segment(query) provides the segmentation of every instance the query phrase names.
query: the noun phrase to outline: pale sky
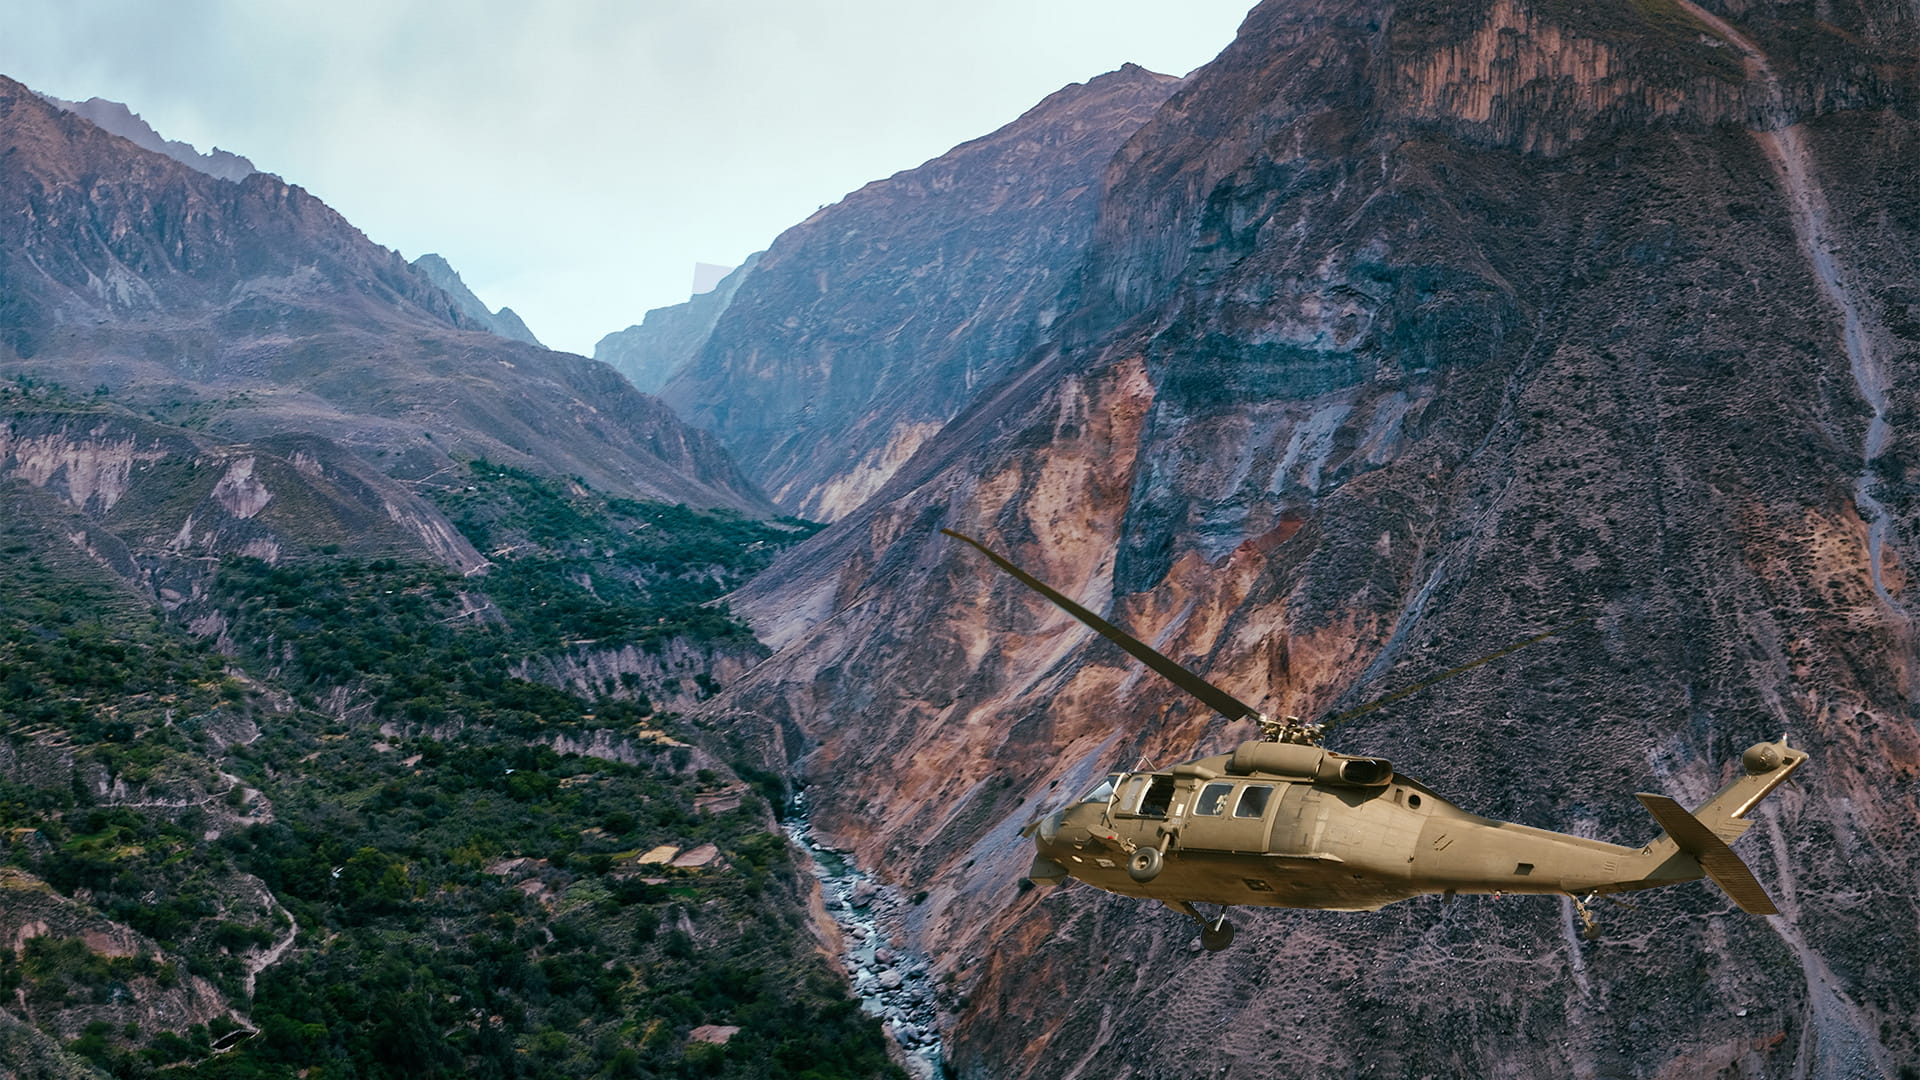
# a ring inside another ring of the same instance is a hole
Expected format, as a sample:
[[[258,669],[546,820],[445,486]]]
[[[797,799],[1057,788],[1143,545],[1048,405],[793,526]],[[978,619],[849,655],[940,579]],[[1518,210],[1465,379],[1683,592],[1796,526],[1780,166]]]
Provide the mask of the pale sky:
[[[412,258],[432,250],[444,255],[485,303],[512,306],[547,345],[590,355],[599,337],[639,321],[646,310],[687,299],[696,261],[734,265],[824,204],[1005,124],[1055,90],[1131,63],[1178,75],[1210,61],[1230,40],[1253,0],[734,0],[328,0],[0,0],[0,72],[57,97],[124,101],[165,137],[237,152],[327,201],[374,240]]]

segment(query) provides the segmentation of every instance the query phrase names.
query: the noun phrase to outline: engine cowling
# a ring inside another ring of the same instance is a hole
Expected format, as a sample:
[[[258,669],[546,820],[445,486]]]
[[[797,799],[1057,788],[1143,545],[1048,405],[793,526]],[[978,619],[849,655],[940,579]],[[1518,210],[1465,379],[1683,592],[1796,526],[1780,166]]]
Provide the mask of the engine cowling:
[[[1226,770],[1233,775],[1263,774],[1296,779],[1358,787],[1379,787],[1390,782],[1394,773],[1391,763],[1384,759],[1343,755],[1310,745],[1256,741],[1241,744],[1230,757]]]

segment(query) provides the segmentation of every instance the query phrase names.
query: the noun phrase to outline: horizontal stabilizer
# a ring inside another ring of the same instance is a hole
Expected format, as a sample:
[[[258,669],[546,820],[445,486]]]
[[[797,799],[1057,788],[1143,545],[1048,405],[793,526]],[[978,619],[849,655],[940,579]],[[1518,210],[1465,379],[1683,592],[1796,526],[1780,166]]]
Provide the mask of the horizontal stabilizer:
[[[1672,799],[1659,794],[1637,793],[1637,797],[1680,849],[1697,860],[1705,874],[1727,893],[1743,911],[1763,915],[1779,914],[1778,910],[1749,869],[1721,838]]]

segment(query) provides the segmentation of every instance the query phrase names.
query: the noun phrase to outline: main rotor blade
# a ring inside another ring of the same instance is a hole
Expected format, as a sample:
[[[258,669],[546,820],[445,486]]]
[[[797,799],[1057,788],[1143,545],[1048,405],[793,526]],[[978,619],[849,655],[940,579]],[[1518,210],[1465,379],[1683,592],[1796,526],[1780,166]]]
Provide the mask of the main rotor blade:
[[[1557,626],[1533,637],[1517,642],[1362,705],[1327,718],[1322,724],[1329,728],[1336,724],[1393,703],[1474,668],[1546,639],[1588,619],[1584,617]]]
[[[1202,679],[1192,672],[1023,571],[1006,559],[972,538],[948,529],[940,529],[942,533],[975,547],[1002,569],[1169,680],[1230,720],[1259,716],[1258,711]]]

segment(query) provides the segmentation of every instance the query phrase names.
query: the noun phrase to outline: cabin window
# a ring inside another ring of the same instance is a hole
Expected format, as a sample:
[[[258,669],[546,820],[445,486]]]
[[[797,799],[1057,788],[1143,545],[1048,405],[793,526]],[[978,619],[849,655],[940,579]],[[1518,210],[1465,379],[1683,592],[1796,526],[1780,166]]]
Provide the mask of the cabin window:
[[[1227,801],[1234,785],[1226,783],[1213,783],[1205,786],[1196,803],[1194,813],[1199,816],[1220,816],[1225,813]]]
[[[1273,791],[1270,785],[1249,785],[1243,789],[1234,811],[1234,818],[1260,818],[1264,816]]]
[[[1093,789],[1084,797],[1083,802],[1094,802],[1105,803],[1111,800],[1117,785],[1125,774],[1119,773],[1114,773],[1108,775]]]
[[[1421,806],[1422,801],[1420,795],[1416,794],[1409,794],[1407,797],[1407,804],[1410,808],[1417,809]]]
[[[1155,775],[1151,778],[1139,807],[1139,815],[1145,817],[1165,817],[1171,804],[1175,789],[1174,779],[1170,776]]]

